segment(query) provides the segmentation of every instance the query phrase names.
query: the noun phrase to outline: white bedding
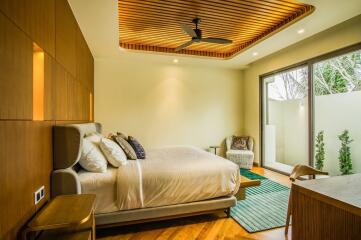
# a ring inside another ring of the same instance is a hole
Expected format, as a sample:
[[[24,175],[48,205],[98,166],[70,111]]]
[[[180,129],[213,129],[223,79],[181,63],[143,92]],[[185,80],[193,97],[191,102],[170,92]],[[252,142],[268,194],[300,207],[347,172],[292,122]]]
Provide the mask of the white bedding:
[[[190,202],[208,199],[235,194],[238,190],[240,181],[239,176],[239,169],[237,165],[223,158],[194,147],[188,147],[180,146],[155,149],[147,151],[147,158],[144,160],[129,161],[127,165],[119,168],[117,174],[117,205],[120,210],[161,206]]]
[[[90,172],[83,170],[79,170],[78,174],[81,186],[82,193],[96,194],[95,213],[103,213],[114,212],[119,210],[116,203],[117,194],[117,168],[115,168],[108,166],[106,173],[98,173]]]
[[[142,160],[129,160],[127,165],[121,166],[117,168],[108,167],[107,173],[99,173],[89,172],[82,170],[78,173],[81,185],[82,193],[91,193],[97,195],[96,202],[96,213],[105,213],[123,210],[141,208],[162,206],[197,201],[235,194],[238,190],[240,181],[239,171],[239,167],[231,161],[225,159],[197,148],[180,146],[178,147],[171,147],[148,150],[146,159]]]

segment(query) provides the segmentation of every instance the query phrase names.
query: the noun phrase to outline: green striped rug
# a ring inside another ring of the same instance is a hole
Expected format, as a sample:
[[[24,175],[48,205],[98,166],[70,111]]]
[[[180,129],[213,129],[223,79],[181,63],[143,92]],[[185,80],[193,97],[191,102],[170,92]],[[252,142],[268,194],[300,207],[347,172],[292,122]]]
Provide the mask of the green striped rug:
[[[245,169],[241,169],[241,175],[242,175],[250,179],[261,179],[261,185],[259,186],[246,188],[246,199],[237,202],[237,205],[231,209],[231,217],[249,232],[251,233],[285,226],[288,202],[289,194],[289,188]]]

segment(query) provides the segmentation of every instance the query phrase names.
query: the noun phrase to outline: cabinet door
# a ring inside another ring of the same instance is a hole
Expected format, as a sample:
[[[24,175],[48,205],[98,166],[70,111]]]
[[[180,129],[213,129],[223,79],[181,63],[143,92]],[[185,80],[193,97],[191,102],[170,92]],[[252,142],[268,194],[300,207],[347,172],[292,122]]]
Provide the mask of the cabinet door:
[[[56,60],[70,73],[76,78],[76,49],[77,27],[77,23],[74,17],[71,9],[67,1],[68,0],[56,0]]]
[[[55,57],[55,0],[0,0],[0,9],[20,28],[39,46],[52,56]]]
[[[32,41],[0,12],[0,73],[0,119],[32,119],[32,57],[33,52]]]

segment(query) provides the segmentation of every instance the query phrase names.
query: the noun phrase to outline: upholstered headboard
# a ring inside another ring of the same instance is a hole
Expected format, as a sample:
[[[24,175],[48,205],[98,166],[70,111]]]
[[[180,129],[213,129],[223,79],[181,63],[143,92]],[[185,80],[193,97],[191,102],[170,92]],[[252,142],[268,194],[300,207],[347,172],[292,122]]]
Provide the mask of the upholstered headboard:
[[[54,154],[53,159],[54,159],[53,164],[54,171],[52,173],[52,196],[67,194],[81,194],[81,188],[77,173],[76,172],[75,167],[79,160],[81,155],[83,138],[87,134],[95,132],[101,133],[101,123],[85,123],[83,124],[72,124],[55,126],[53,130],[53,150]]]

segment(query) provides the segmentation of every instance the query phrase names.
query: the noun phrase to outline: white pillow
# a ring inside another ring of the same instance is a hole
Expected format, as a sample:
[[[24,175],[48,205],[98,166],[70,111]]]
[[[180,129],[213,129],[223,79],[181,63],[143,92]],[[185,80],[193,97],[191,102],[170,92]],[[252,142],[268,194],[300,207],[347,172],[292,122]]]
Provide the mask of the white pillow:
[[[107,161],[106,159],[100,150],[96,143],[90,141],[86,138],[83,139],[83,144],[81,156],[79,163],[85,170],[92,172],[100,172],[102,173],[106,172],[107,168]]]
[[[106,138],[102,138],[99,144],[100,148],[106,157],[109,163],[115,167],[119,167],[122,165],[126,165],[127,163],[127,156],[118,144],[111,140]]]
[[[87,134],[85,138],[91,142],[99,144],[101,140],[101,139],[103,136],[99,133],[94,132],[94,133]]]

